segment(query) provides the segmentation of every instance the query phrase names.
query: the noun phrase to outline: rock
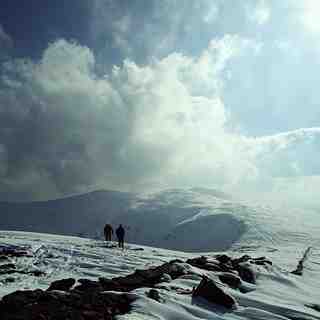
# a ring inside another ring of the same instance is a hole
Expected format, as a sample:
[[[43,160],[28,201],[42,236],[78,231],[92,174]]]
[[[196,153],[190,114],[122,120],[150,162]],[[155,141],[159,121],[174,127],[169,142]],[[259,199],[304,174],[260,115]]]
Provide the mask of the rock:
[[[16,272],[16,266],[12,263],[7,263],[9,264],[4,264],[0,265],[0,275],[8,274],[12,274]]]
[[[228,263],[222,263],[216,259],[209,259],[205,256],[201,256],[201,257],[190,259],[187,260],[187,263],[195,267],[209,271],[220,272],[232,272],[232,266],[230,262],[232,260],[228,260]],[[222,257],[222,261],[227,259]]]
[[[0,261],[6,261],[10,259],[6,256],[1,254],[0,254]]]
[[[147,293],[146,295],[150,298],[159,302],[162,302],[162,300],[158,291],[159,290],[154,289],[150,289]]]
[[[187,263],[194,266],[199,267],[204,266],[207,262],[208,261],[207,257],[203,256],[200,257],[189,259],[185,262]]]
[[[241,281],[240,277],[232,273],[221,273],[223,274],[219,274],[218,278],[219,276],[220,281],[226,284],[232,288],[235,289],[239,288]]]
[[[105,319],[103,313],[101,313],[94,311],[90,310],[86,310],[84,311],[83,311],[81,315],[83,316],[84,320],[103,320]]]
[[[221,263],[224,264],[231,262],[231,258],[225,254],[218,254],[220,255],[215,255],[215,259]]]
[[[117,294],[106,292],[89,291],[81,292],[70,290],[69,292],[59,291],[48,291],[37,290],[33,291],[19,291],[4,297],[0,303],[0,320],[37,320],[42,319],[49,320],[53,319],[86,320],[98,320],[113,319],[117,316],[126,313],[130,311],[130,304],[133,300],[122,294]]]
[[[305,304],[305,306],[311,308],[316,311],[320,312],[320,305],[318,304]]]
[[[6,277],[8,278],[4,279],[4,282],[7,283],[11,283],[15,282],[15,278],[13,277]]]
[[[244,281],[254,284],[256,284],[256,275],[249,263],[241,263],[237,265],[237,270],[241,279]]]
[[[11,269],[16,269],[16,266],[12,263],[7,263],[9,264],[4,264],[0,265],[0,270]]]
[[[94,291],[103,291],[103,288],[99,282],[87,279],[78,279],[78,282],[81,284],[74,288],[74,290],[81,291],[89,291],[87,290]]]
[[[171,282],[172,280],[171,276],[169,274],[165,273],[164,273],[160,279],[161,282]]]
[[[213,280],[208,278],[204,276],[201,281],[200,283],[194,291],[193,293],[193,297],[197,297],[199,296],[206,299],[208,301],[216,304],[221,305],[228,309],[232,309],[236,307],[237,303],[235,299],[230,295],[225,292],[219,287],[217,286]]]
[[[27,251],[21,248],[16,248],[4,247],[0,247],[0,256],[3,257],[3,256],[8,257],[17,257],[30,256],[30,253]]]
[[[250,260],[252,258],[248,255],[244,255],[239,258],[233,259],[231,261],[233,267],[236,268],[237,266],[238,265],[244,262],[246,262]]]
[[[99,282],[102,287],[104,291],[117,291],[128,292],[138,288],[145,287],[152,287],[161,282],[164,274],[169,275],[171,279],[175,279],[179,277],[188,273],[188,266],[179,260],[175,260],[168,263],[164,263],[163,265],[156,267],[144,270],[139,270],[137,269],[134,273],[124,277],[117,277],[110,280],[105,278],[99,278]]]
[[[168,269],[166,273],[165,271],[162,275],[165,273],[169,274],[173,280],[174,279],[178,278],[181,276],[188,274],[188,270],[186,265],[183,262],[174,260],[176,261],[172,261],[167,265]]]
[[[35,270],[34,270],[30,272],[27,273],[30,274],[36,277],[38,277],[46,275],[47,274],[43,271],[37,269]]]
[[[28,304],[31,304],[35,302],[40,298],[43,293],[43,291],[39,289],[33,291],[32,290],[22,291],[17,291],[3,297],[2,300],[2,307],[4,307],[9,310],[18,310]]]
[[[63,291],[67,291],[71,289],[71,288],[75,283],[76,282],[75,279],[71,278],[67,278],[69,279],[64,279],[55,281],[51,283],[51,284],[47,290],[47,291],[58,290]]]

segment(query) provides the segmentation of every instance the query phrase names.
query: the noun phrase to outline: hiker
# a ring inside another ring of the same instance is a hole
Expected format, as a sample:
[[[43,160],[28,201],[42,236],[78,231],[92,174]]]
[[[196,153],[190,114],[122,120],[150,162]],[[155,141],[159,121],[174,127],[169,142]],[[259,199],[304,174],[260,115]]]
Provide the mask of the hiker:
[[[110,224],[106,224],[104,228],[104,232],[105,240],[107,241],[111,241],[113,233],[113,229],[111,225]]]
[[[118,246],[123,249],[124,249],[124,241],[125,231],[121,224],[120,224],[118,228],[116,230],[116,235],[118,239]]]

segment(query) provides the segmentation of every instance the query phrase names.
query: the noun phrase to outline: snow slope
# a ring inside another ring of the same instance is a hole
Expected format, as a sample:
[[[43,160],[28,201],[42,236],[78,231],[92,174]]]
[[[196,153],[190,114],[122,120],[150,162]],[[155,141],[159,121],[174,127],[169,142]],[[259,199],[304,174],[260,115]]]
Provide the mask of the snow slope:
[[[228,311],[200,299],[194,299],[189,295],[179,294],[179,289],[190,289],[198,284],[203,270],[193,268],[193,275],[180,278],[168,283],[163,283],[163,289],[159,289],[161,296],[165,299],[166,303],[159,303],[146,297],[145,292],[149,289],[143,288],[135,290],[131,294],[139,299],[134,302],[132,312],[119,318],[126,319],[233,319],[320,319],[320,313],[304,305],[319,302],[320,296],[319,282],[320,260],[320,251],[314,247],[306,265],[306,271],[302,277],[289,273],[303,254],[303,245],[294,246],[289,243],[276,247],[265,246],[263,242],[257,240],[255,247],[240,242],[228,253],[235,256],[245,253],[255,256],[265,255],[276,263],[268,270],[262,269],[258,271],[257,285],[250,285],[253,290],[245,294],[229,288],[224,288],[237,299],[239,306],[236,310]],[[0,275],[0,297],[17,289],[47,288],[50,282],[54,280],[69,277],[95,279],[100,276],[111,277],[129,274],[134,270],[162,264],[163,262],[178,258],[185,260],[196,255],[189,253],[128,244],[124,251],[111,246],[107,247],[105,243],[100,241],[76,237],[20,232],[0,231],[0,246],[17,246],[25,248],[33,253],[31,257],[17,258],[17,262],[23,268],[30,270],[38,269],[47,272],[45,277],[36,277],[22,274],[12,275],[14,282],[5,282],[6,275]],[[214,277],[209,271],[207,275]]]
[[[213,190],[198,189],[179,190],[175,189],[147,195],[137,195],[112,191],[98,191],[83,195],[43,202],[23,203],[0,203],[0,211],[2,216],[0,222],[0,230],[15,230],[52,233],[70,235],[78,235],[97,238],[101,238],[104,224],[109,222],[116,227],[120,222],[126,227],[126,239],[133,243],[148,245],[165,248],[195,251],[226,249],[239,239],[246,229],[245,224],[237,215],[239,204],[231,200],[221,192]],[[229,238],[221,237],[221,233],[229,234]],[[196,241],[193,240],[201,235]]]

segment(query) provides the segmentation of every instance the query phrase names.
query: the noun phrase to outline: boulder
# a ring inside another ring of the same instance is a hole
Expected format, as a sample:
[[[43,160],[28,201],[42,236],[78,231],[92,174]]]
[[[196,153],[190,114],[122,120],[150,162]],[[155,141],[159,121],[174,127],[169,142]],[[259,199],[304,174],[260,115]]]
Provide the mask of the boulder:
[[[104,277],[99,278],[99,282],[102,287],[104,291],[116,291],[129,292],[135,289],[143,287],[152,287],[161,282],[165,274],[171,277],[172,280],[189,273],[187,266],[179,260],[175,260],[168,263],[164,263],[163,265],[156,267],[144,270],[140,270],[138,269],[133,273],[123,277],[118,277],[111,279],[102,278]]]
[[[236,289],[240,287],[241,281],[240,277],[232,273],[222,273],[218,276],[220,280],[220,281],[226,284],[230,287],[234,289]]]
[[[133,301],[125,295],[106,292],[88,291],[81,292],[70,290],[69,292],[59,291],[48,291],[37,290],[33,291],[19,291],[4,297],[0,303],[0,319],[3,320],[36,320],[64,319],[77,320],[98,320],[113,319],[118,315],[127,313],[130,309],[130,303]]]
[[[78,279],[78,282],[81,284],[74,288],[74,290],[81,291],[103,291],[103,288],[100,282],[87,279]]]
[[[160,296],[159,291],[155,289],[150,289],[146,294],[149,298],[154,300],[158,302],[163,302],[163,300]]]
[[[256,275],[252,267],[249,263],[241,263],[237,265],[237,270],[241,279],[244,281],[254,284],[256,284]]]
[[[229,294],[219,287],[216,284],[213,280],[209,278],[204,276],[201,281],[200,283],[195,289],[193,293],[193,297],[198,297],[198,296],[206,299],[207,301],[223,306],[228,309],[232,309],[236,307],[237,303],[235,299]]]
[[[39,289],[33,291],[31,290],[21,291],[19,290],[3,297],[1,302],[2,302],[0,309],[0,310],[4,308],[5,309],[14,311],[24,307],[26,305],[34,303],[43,295],[43,291]]]
[[[216,260],[223,264],[225,264],[231,262],[231,258],[228,255],[224,254],[218,254],[220,255],[216,255],[214,256]]]
[[[241,264],[241,263],[249,261],[252,258],[248,255],[244,255],[239,258],[236,258],[231,260],[232,265],[235,269],[237,266],[237,265]]]
[[[73,285],[75,284],[76,280],[72,278],[67,278],[69,279],[64,279],[55,281],[51,283],[51,284],[47,290],[47,291],[58,290],[62,291],[66,291],[70,290]]]
[[[205,265],[206,264],[208,260],[207,257],[203,256],[200,257],[189,259],[185,262],[196,267],[200,267]]]

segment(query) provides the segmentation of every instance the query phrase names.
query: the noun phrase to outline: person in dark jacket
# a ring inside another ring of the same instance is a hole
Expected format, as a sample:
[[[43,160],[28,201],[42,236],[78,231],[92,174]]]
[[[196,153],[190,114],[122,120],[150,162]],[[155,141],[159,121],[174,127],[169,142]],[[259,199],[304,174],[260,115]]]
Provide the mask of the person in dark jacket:
[[[112,240],[113,230],[112,226],[110,224],[106,224],[104,228],[104,233],[105,239],[106,241],[110,241]]]
[[[116,235],[118,239],[118,246],[123,249],[124,249],[124,241],[125,231],[121,224],[120,224],[118,228],[116,230]]]

